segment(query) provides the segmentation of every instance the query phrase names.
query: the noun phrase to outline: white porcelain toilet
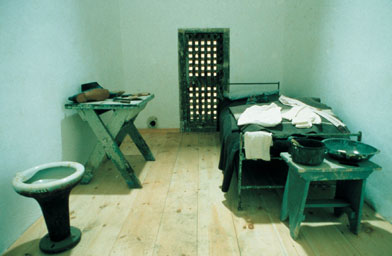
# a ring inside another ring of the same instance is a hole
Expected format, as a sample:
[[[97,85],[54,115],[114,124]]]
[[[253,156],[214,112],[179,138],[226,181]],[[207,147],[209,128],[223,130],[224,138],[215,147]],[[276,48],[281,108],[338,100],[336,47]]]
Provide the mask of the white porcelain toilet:
[[[48,232],[40,241],[40,249],[47,253],[58,253],[69,249],[75,246],[81,240],[81,233],[78,228],[70,226],[69,209],[69,195],[71,191],[81,180],[84,173],[84,166],[75,162],[54,162],[37,166],[16,174],[13,180],[13,186],[16,192],[24,196],[33,198],[37,200],[40,206],[44,216]]]

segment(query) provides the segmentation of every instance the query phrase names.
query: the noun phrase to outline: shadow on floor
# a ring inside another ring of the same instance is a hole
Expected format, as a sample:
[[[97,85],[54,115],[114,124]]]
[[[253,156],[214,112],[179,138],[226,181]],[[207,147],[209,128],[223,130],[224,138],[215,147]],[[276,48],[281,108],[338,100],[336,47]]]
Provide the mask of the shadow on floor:
[[[224,194],[225,199],[222,203],[237,217],[242,217],[247,216],[248,219],[253,216],[255,220],[259,214],[260,216],[260,211],[265,211],[270,214],[277,215],[272,219],[280,221],[279,219],[284,189],[262,189],[242,190],[242,209],[240,212],[237,207],[238,205],[237,179],[236,174],[234,174],[231,182],[229,191]],[[310,209],[305,209],[305,214],[307,217],[307,221],[314,222],[322,222],[327,217],[328,221],[341,222],[343,217],[347,216],[343,214],[340,218],[334,216],[332,208],[314,208]],[[309,191],[309,198],[315,199],[320,198],[333,198],[335,189],[335,183],[328,182],[324,183],[317,183],[310,186]],[[386,221],[375,214],[374,210],[365,203],[363,210],[362,221],[367,220],[375,220]]]
[[[35,239],[30,241],[29,241],[22,244],[11,249],[3,254],[3,256],[36,256],[53,255],[53,254],[46,254],[39,249],[39,245],[40,239]],[[54,255],[63,256],[67,256],[72,254],[72,249],[67,251],[60,253],[55,254]]]
[[[321,253],[324,247],[331,247],[336,243],[346,250],[356,253],[368,252],[371,255],[389,255],[392,250],[392,230],[387,222],[380,217],[365,203],[363,209],[362,220],[359,235],[354,235],[349,228],[348,219],[346,213],[337,218],[333,212],[333,208],[317,208],[305,209],[305,214],[306,218],[301,225],[300,233],[296,241],[292,240],[292,243],[298,244],[306,251],[308,255],[316,255]],[[289,237],[289,221],[280,221],[280,213],[283,193],[283,189],[269,190],[249,190],[244,192],[242,196],[242,202],[243,210],[239,211],[237,207],[238,198],[237,191],[236,177],[234,175],[229,190],[225,195],[225,199],[222,203],[233,213],[235,217],[243,219],[243,223],[252,224],[252,226],[258,224],[272,224],[276,225],[283,224],[285,228],[279,230],[279,235]],[[312,197],[316,198],[322,195],[333,195],[334,185],[330,186],[315,186],[310,189],[311,193],[314,192]],[[325,249],[325,251],[330,251],[330,249]],[[244,229],[249,227],[244,226]]]
[[[111,194],[129,194],[133,190],[128,187],[124,179],[121,174],[111,160],[105,159],[98,169],[93,172],[93,177],[89,184],[80,184],[71,192],[75,195],[80,194],[92,195]],[[140,178],[143,171],[147,163],[141,155],[126,155],[125,158],[129,162],[135,173],[136,177]]]

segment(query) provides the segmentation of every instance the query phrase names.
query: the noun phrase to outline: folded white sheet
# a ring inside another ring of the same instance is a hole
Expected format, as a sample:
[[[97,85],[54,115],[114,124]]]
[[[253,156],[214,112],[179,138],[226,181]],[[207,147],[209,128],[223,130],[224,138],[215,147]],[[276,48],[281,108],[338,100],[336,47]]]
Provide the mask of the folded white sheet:
[[[320,124],[321,120],[320,116],[315,113],[311,108],[307,107],[307,105],[302,105],[304,106],[295,106],[293,107],[288,111],[282,114],[282,117],[293,122],[291,123],[298,128],[308,128],[312,127],[313,124]]]
[[[238,120],[238,125],[253,124],[257,124],[261,125],[265,127],[273,127],[281,123],[282,119],[281,112],[280,113],[281,108],[274,103],[269,104],[271,105],[265,105],[261,106],[255,105],[246,109],[240,116]]]
[[[308,108],[315,113],[323,117],[329,121],[334,125],[337,127],[341,126],[345,127],[346,125],[341,121],[337,118],[334,115],[331,111],[332,110],[322,110],[308,105],[298,100],[282,95],[279,98],[279,100],[282,104],[295,107],[302,107],[304,106]]]
[[[246,159],[261,159],[266,161],[270,161],[271,160],[270,153],[270,148],[272,145],[272,133],[267,132],[263,131],[257,131],[253,132],[245,132],[244,137],[244,141],[245,155]]]

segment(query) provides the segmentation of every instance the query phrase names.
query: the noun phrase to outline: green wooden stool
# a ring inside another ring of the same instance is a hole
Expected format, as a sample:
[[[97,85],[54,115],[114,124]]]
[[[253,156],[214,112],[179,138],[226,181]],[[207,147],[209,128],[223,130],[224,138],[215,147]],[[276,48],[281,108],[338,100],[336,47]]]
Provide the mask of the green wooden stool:
[[[109,100],[85,103],[70,103],[65,105],[65,109],[75,109],[83,120],[87,122],[96,136],[99,142],[93,151],[88,161],[85,166],[86,170],[81,183],[86,184],[90,182],[93,176],[93,170],[99,167],[100,164],[106,155],[110,158],[115,165],[130,188],[141,188],[142,186],[134,171],[120,150],[119,145],[128,133],[144,157],[146,161],[154,161],[155,159],[148,146],[134,125],[134,121],[139,113],[143,110],[148,102],[154,98],[153,94],[146,96],[140,96],[141,100],[136,100],[129,103],[122,103]],[[99,111],[114,111],[110,121],[106,123],[102,121],[99,115]]]
[[[284,221],[289,217],[289,222],[290,234],[293,239],[297,239],[301,222],[305,219],[304,208],[327,207],[333,207],[335,215],[338,216],[345,212],[348,216],[351,231],[357,235],[359,231],[364,199],[366,179],[374,170],[381,170],[381,167],[374,163],[369,161],[360,162],[355,165],[345,165],[331,159],[325,159],[323,163],[317,166],[309,166],[298,164],[292,161],[290,154],[285,152],[280,154],[284,161],[288,164],[289,168],[288,176],[286,182],[281,211],[281,220]],[[307,200],[310,182],[317,181],[328,181],[331,180],[337,180],[335,199],[327,199]]]

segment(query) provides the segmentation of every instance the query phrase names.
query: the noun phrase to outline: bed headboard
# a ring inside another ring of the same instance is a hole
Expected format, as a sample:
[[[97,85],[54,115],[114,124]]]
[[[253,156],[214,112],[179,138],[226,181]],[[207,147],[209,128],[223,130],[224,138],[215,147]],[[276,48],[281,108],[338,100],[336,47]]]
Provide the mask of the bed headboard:
[[[236,100],[246,98],[253,96],[261,95],[267,93],[275,93],[279,94],[280,90],[280,82],[263,82],[241,83],[238,82],[234,83],[230,83],[224,88],[227,89],[223,91],[223,96],[231,100]]]

